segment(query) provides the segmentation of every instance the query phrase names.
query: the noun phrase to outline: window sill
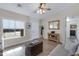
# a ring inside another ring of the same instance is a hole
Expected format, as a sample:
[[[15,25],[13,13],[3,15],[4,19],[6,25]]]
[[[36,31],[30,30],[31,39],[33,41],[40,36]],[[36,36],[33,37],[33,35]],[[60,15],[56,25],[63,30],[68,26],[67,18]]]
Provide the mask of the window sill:
[[[9,40],[16,39],[20,39],[24,37],[23,35],[22,37],[18,37],[8,38],[1,38],[4,40]]]

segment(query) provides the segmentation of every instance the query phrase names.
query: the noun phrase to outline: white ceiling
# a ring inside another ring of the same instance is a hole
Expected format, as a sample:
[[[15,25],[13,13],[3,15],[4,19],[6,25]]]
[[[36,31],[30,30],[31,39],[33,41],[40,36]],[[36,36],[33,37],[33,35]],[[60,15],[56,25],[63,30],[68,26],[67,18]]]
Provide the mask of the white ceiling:
[[[66,15],[79,14],[79,4],[75,3],[76,4],[70,3],[72,4],[64,3],[47,3],[47,7],[51,8],[51,10],[46,12],[46,13],[42,15],[35,13],[36,10],[38,10],[39,4],[37,3],[24,3],[20,4],[23,6],[21,7],[17,7],[17,3],[0,3],[0,8],[3,9],[14,12],[18,13],[32,17],[34,17],[45,18],[51,16],[49,17],[54,16],[58,15],[56,16],[61,15]]]

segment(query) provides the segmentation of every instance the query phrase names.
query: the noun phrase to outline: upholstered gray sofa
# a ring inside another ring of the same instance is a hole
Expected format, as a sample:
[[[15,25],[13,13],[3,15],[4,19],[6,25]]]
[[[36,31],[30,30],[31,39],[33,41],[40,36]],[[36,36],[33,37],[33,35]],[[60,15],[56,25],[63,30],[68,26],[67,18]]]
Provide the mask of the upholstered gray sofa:
[[[51,52],[51,53],[49,53],[49,56],[71,56],[71,55],[74,55],[77,49],[77,48],[79,46],[79,41],[77,39],[74,39],[74,40],[73,39],[71,40],[71,39],[69,39],[66,41],[65,45],[62,44],[57,45],[56,48],[53,49]],[[73,41],[72,40],[73,40]]]

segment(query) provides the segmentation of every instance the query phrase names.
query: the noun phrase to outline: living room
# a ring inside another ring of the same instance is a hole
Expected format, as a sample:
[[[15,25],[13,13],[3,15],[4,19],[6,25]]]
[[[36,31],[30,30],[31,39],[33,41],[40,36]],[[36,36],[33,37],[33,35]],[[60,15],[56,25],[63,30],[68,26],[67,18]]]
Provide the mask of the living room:
[[[71,30],[68,28],[77,28],[78,31],[78,26],[79,10],[79,4],[77,3],[65,3],[67,4],[63,3],[3,3],[1,4],[0,5],[0,27],[1,31],[0,33],[1,43],[2,41],[1,46],[1,51],[3,51],[3,56],[66,56],[79,55],[79,52],[78,41],[73,43],[72,42],[72,41],[68,42],[66,41],[70,38],[71,39],[75,38],[74,39],[78,38],[77,39],[79,40],[77,34],[78,36],[78,32],[76,33],[75,31],[77,30],[73,31],[69,31]],[[72,21],[72,19],[76,19],[77,22],[74,21],[76,20]],[[69,21],[72,22],[74,22],[69,25]],[[39,10],[41,9],[42,11]],[[64,49],[67,48],[69,49]],[[77,51],[72,51],[75,50]],[[75,22],[75,24],[73,23]],[[71,26],[69,27],[67,26]],[[73,34],[74,33],[76,34]],[[66,50],[68,51],[65,51]],[[72,52],[74,53],[71,53]]]

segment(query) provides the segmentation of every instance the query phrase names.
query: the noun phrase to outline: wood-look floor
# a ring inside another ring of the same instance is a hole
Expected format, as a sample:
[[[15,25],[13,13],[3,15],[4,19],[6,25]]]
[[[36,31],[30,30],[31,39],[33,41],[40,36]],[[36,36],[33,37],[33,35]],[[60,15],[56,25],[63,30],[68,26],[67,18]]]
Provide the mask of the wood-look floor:
[[[48,55],[57,45],[57,43],[53,41],[45,40],[43,40],[43,52],[38,55],[39,56],[48,56]]]
[[[20,45],[19,45],[5,49],[4,50],[3,55],[6,56],[25,56],[25,46],[26,45],[22,44]],[[43,42],[43,52],[38,55],[39,56],[47,56],[57,45],[57,43],[55,42],[44,39]]]

